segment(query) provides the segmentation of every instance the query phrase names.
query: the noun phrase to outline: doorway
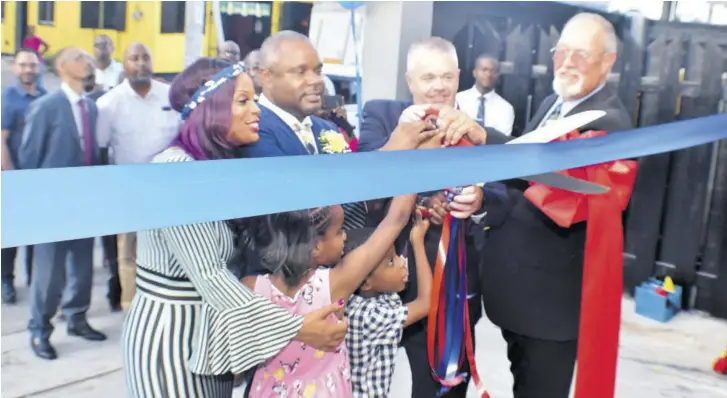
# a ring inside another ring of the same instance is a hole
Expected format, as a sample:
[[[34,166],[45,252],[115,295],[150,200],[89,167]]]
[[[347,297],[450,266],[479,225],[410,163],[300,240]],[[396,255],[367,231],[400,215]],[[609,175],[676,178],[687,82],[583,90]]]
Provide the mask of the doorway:
[[[16,35],[15,39],[16,43],[16,51],[22,47],[23,40],[26,34],[27,30],[28,23],[27,10],[27,2],[23,1],[15,1],[16,9]]]

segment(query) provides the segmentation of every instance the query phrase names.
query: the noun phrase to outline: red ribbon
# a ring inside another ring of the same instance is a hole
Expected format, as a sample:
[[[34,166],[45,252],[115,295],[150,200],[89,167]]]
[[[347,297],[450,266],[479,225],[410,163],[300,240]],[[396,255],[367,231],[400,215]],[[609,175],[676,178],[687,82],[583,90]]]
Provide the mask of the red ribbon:
[[[622,160],[559,172],[560,173],[609,187],[610,192],[599,195],[588,195],[575,193],[534,183],[523,195],[559,226],[567,228],[576,223],[588,221],[585,249],[582,290],[581,312],[579,328],[575,398],[605,398],[614,397],[623,288],[623,239],[622,212],[626,209],[633,189],[637,168],[637,161]],[[591,131],[581,134],[575,131],[557,140],[583,139],[605,135],[604,131]]]

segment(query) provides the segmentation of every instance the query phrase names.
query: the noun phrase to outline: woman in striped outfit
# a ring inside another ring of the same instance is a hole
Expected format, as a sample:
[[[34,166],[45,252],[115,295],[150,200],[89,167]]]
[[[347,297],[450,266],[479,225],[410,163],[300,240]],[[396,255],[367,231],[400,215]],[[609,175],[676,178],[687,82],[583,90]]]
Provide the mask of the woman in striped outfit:
[[[345,336],[346,323],[336,324],[324,320],[331,313],[341,309],[341,305],[334,305],[304,317],[294,316],[269,301],[256,296],[228,271],[226,265],[233,251],[233,234],[225,222],[210,222],[141,232],[138,237],[137,291],[124,325],[122,341],[126,383],[133,397],[143,398],[228,398],[232,396],[233,374],[242,373],[276,354],[293,339],[332,352]],[[155,158],[153,162],[180,162],[232,158],[232,147],[253,143],[258,139],[257,128],[259,109],[253,100],[254,92],[252,81],[241,64],[232,65],[218,60],[203,58],[194,63],[171,84],[170,101],[173,107],[181,112],[183,121],[178,139]]]

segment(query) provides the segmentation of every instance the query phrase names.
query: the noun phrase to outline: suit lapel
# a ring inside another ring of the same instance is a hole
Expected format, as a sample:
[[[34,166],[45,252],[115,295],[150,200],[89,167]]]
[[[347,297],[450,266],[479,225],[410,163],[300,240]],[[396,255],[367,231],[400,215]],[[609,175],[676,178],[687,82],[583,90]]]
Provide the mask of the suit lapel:
[[[320,135],[323,130],[323,123],[318,122],[315,117],[311,116],[310,118],[311,122],[311,127],[313,135],[315,139],[315,142],[318,154],[323,154],[322,147],[320,140]]]
[[[586,111],[593,110],[598,110],[601,106],[593,106],[595,105],[602,104],[611,94],[609,87],[605,85],[602,89],[573,108],[568,114],[571,115]]]
[[[259,105],[261,112],[260,120],[262,124],[267,124],[269,129],[274,132],[276,138],[285,152],[291,155],[301,155],[308,154],[308,152],[298,136],[292,128],[274,112],[263,105]]]
[[[557,99],[557,95],[553,94],[546,98],[538,109],[536,113],[527,125],[524,131],[526,134],[536,129],[546,114],[551,108]]]
[[[70,130],[75,133],[75,137],[80,137],[80,132],[76,123],[73,110],[73,105],[63,91],[59,91],[59,105],[61,113],[65,118],[65,123],[70,126]],[[80,140],[79,145],[80,147]]]

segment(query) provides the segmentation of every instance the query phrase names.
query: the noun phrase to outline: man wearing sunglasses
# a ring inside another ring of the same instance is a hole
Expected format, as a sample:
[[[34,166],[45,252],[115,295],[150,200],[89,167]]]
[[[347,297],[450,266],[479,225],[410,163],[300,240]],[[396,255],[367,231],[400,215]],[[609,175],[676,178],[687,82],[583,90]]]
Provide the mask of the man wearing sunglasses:
[[[514,398],[568,398],[576,359],[586,228],[586,223],[580,223],[568,228],[561,228],[547,218],[516,189],[509,192],[512,208],[507,222],[490,231],[484,251],[488,265],[480,269],[484,307],[489,319],[500,328],[508,346],[507,352],[514,378]],[[557,45],[552,51],[554,64],[553,94],[545,99],[525,129],[527,133],[565,116],[591,110],[604,110],[605,116],[584,127],[579,131],[598,130],[613,132],[632,128],[631,117],[618,97],[615,88],[605,84],[616,59],[618,42],[612,24],[597,14],[583,13],[576,15],[565,25]]]

